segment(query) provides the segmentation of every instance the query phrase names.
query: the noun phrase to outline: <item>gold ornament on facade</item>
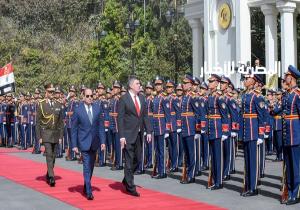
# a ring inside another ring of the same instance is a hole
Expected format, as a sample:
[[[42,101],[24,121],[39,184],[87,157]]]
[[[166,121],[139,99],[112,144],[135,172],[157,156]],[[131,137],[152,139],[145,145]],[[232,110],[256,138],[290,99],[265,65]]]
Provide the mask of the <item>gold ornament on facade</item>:
[[[218,13],[218,21],[221,28],[225,30],[230,26],[232,16],[230,6],[226,3],[222,4],[219,8]]]

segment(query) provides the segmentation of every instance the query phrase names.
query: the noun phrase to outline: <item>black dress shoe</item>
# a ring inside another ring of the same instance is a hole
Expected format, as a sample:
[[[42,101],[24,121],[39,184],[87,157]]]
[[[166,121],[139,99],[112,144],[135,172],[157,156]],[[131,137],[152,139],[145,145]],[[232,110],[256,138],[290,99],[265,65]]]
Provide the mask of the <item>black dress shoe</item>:
[[[87,200],[93,200],[94,198],[93,194],[90,194],[86,196],[87,198]]]
[[[195,183],[195,178],[189,178],[185,180],[181,180],[180,183],[182,184],[186,184]]]
[[[293,205],[298,203],[299,201],[299,199],[293,198],[289,198],[286,203],[286,205]]]
[[[145,170],[141,170],[143,171],[137,171],[133,174],[137,175],[140,175],[145,174]]]
[[[235,174],[236,172],[237,171],[234,170],[230,171],[230,174]]]
[[[132,196],[139,197],[140,197],[140,194],[136,191],[128,191],[127,189],[127,193]]]
[[[159,174],[155,176],[153,176],[153,178],[158,179],[162,179],[167,177],[167,175],[165,174],[161,174],[163,175]]]
[[[214,190],[218,190],[223,188],[223,185],[219,185],[217,186],[215,185],[209,189]]]
[[[241,196],[246,197],[254,196],[258,195],[258,191],[256,190],[250,190],[248,191]]]
[[[209,169],[209,167],[207,166],[202,166],[201,169],[201,171],[205,171]]]
[[[55,183],[56,185],[54,177],[49,177],[49,183],[50,187],[55,187]]]
[[[260,178],[264,178],[265,176],[266,175],[262,174],[261,173]]]
[[[195,174],[195,176],[201,176],[202,174],[202,172],[201,171],[197,171]]]
[[[148,168],[153,168],[153,167],[152,163],[151,165],[148,165],[144,168],[150,169]]]
[[[226,175],[228,176],[224,176],[223,181],[227,181],[230,180],[230,175]]]

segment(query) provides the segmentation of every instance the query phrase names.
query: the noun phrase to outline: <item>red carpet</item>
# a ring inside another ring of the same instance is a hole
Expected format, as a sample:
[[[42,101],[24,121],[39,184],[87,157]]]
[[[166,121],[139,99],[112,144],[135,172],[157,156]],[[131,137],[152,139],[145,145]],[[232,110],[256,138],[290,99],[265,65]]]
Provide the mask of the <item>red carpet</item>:
[[[215,210],[223,209],[218,207],[163,193],[138,187],[138,191],[142,194],[139,198],[130,196],[124,193],[122,183],[97,177],[93,177],[92,181],[95,200],[89,201],[82,195],[83,185],[83,178],[82,173],[77,172],[57,167],[55,169],[57,186],[55,188],[51,188],[46,184],[44,174],[46,171],[46,166],[45,164],[13,156],[8,154],[0,153],[1,164],[0,165],[0,175],[15,182],[55,198],[75,207],[82,209],[126,210],[133,209],[154,210],[158,209],[171,210],[196,210],[204,209]]]
[[[0,153],[11,153],[26,152],[32,152],[32,148],[30,148],[26,150],[19,150],[18,148],[12,147],[14,148],[0,148]]]

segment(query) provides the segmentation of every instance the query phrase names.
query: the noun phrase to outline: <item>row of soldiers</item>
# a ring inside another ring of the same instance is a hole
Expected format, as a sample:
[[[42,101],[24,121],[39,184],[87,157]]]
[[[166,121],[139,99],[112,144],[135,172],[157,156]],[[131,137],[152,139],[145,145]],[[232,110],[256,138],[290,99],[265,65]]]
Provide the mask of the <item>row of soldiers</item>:
[[[265,98],[262,94],[264,83],[260,75],[244,75],[244,82],[245,90],[241,92],[236,89],[228,77],[212,74],[208,80],[208,84],[188,74],[183,79],[182,84],[176,84],[170,80],[165,81],[160,77],[155,78],[154,83],[148,82],[140,92],[146,96],[147,111],[153,128],[153,142],[144,141],[141,159],[136,173],[141,174],[145,172],[145,168],[153,168],[152,177],[158,179],[166,178],[168,173],[176,172],[183,166],[182,184],[195,183],[195,177],[201,175],[202,171],[209,170],[208,187],[212,190],[217,190],[223,188],[223,182],[230,180],[230,174],[235,173],[235,159],[238,147],[238,140],[242,141],[243,145],[245,163],[243,197],[257,195],[257,186],[260,179],[264,177],[265,154],[271,154],[273,142],[275,147],[277,161],[284,161],[285,169],[283,187],[283,202],[289,204],[297,203],[299,198],[299,152],[300,139],[295,133],[300,126],[299,115],[299,91],[296,86],[295,80],[300,77],[298,70],[290,66],[282,83],[283,90],[274,91],[269,90]],[[34,153],[40,153],[40,144],[35,138],[35,113],[37,102],[41,97],[38,89],[33,97],[26,93],[24,99],[13,100],[11,94],[1,99],[1,108],[7,106],[12,107],[3,112],[7,120],[0,120],[2,144],[10,146],[18,142],[23,150],[34,143]],[[110,89],[99,83],[93,95],[95,103],[102,107],[105,124],[106,141],[106,151],[99,150],[96,162],[97,166],[105,166],[107,160],[111,160],[113,170],[123,170],[123,157],[119,138],[117,121],[118,113],[117,113],[119,98],[127,90],[116,80]],[[61,157],[66,151],[66,160],[75,160],[79,158],[71,150],[71,122],[74,109],[80,101],[81,96],[77,97],[75,87],[71,86],[66,97],[58,87],[55,91],[55,98],[61,105],[64,111],[64,137],[57,148],[57,157]]]

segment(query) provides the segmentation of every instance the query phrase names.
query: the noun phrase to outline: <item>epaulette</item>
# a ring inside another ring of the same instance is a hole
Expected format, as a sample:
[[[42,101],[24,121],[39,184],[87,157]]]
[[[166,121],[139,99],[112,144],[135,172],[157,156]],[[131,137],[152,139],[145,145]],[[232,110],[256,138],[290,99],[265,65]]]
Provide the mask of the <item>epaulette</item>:
[[[300,95],[300,89],[298,88],[296,88],[295,91],[296,94],[299,95]]]
[[[178,96],[174,93],[170,94],[174,97],[176,97]]]
[[[253,92],[258,95],[261,95],[261,91],[257,89],[256,88]]]

